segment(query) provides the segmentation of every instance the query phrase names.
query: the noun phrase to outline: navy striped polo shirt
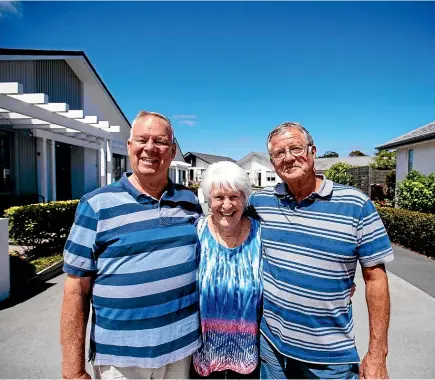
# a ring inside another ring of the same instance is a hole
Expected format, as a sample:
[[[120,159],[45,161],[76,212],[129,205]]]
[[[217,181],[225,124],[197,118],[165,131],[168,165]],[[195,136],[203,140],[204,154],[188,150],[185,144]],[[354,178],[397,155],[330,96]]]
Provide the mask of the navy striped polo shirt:
[[[304,362],[327,364],[359,363],[359,357],[355,346],[350,293],[358,261],[364,268],[391,261],[393,257],[393,250],[384,226],[374,206],[367,196],[354,188],[337,184],[324,178],[321,187],[300,203],[295,200],[284,183],[254,193],[249,201],[260,216],[263,248],[264,309],[260,332],[281,354]]]
[[[201,344],[198,313],[198,295],[196,283],[197,262],[196,258],[197,238],[195,224],[202,211],[195,195],[183,186],[169,182],[166,190],[159,200],[141,193],[131,184],[125,173],[120,180],[87,194],[81,199],[76,212],[75,220],[66,243],[64,253],[64,271],[70,275],[95,277],[92,295],[93,313],[91,331],[90,353],[95,365],[110,365],[122,367],[135,366],[146,368],[156,368],[183,359],[197,350]]]

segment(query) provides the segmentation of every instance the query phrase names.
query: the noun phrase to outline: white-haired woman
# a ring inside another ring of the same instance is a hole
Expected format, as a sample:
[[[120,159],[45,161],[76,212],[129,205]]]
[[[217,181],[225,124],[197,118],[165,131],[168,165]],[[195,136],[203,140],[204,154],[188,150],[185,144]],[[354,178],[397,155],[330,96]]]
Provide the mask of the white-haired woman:
[[[248,198],[251,193],[251,186],[247,173],[235,163],[223,161],[212,164],[205,172],[201,187],[208,202],[211,214],[200,219],[198,226],[198,235],[200,244],[199,261],[199,278],[200,312],[203,346],[193,357],[193,362],[196,373],[191,377],[226,378],[257,378],[259,320],[261,309],[262,288],[261,279],[261,247],[259,222],[245,214]]]

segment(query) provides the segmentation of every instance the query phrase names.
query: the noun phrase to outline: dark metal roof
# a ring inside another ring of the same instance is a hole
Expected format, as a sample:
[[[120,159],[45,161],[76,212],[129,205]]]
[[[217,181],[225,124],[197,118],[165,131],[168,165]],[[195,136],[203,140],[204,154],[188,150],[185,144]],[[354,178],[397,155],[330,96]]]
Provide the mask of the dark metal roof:
[[[76,56],[83,57],[86,62],[89,66],[103,87],[105,91],[111,99],[125,120],[127,124],[131,127],[130,123],[115,99],[106,86],[90,61],[84,51],[70,50],[48,50],[26,49],[18,49],[0,48],[0,55],[5,55],[40,56]]]
[[[389,149],[396,148],[401,146],[424,141],[435,139],[435,121],[434,121],[414,130],[396,138],[376,147],[378,149]]]
[[[185,159],[188,155],[193,155],[210,164],[220,161],[227,161],[236,162],[235,160],[229,157],[213,155],[201,153],[193,152],[189,152],[184,155]]]

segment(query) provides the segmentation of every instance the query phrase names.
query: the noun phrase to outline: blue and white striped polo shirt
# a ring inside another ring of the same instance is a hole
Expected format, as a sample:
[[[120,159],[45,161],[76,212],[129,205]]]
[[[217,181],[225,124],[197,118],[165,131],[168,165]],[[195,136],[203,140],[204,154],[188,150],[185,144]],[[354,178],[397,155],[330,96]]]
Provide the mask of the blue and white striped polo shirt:
[[[84,196],[78,206],[74,223],[65,246],[64,255],[64,272],[78,276],[91,276],[95,277],[92,295],[93,312],[90,348],[95,365],[134,366],[146,368],[156,368],[184,358],[196,351],[201,346],[198,311],[198,295],[196,281],[197,263],[196,259],[197,237],[195,223],[202,211],[195,195],[183,186],[169,182],[167,189],[159,200],[140,193],[129,181],[126,173],[119,181],[98,189]]]
[[[383,224],[372,202],[362,193],[354,188],[337,184],[324,178],[320,189],[299,203],[289,193],[286,185],[282,182],[274,188],[267,188],[252,195],[250,202],[255,208],[261,219],[262,242],[264,249],[263,264],[264,286],[264,310],[260,331],[281,354],[305,362],[324,364],[359,363],[359,357],[355,346],[350,292],[358,262],[367,267],[392,261],[393,251]]]

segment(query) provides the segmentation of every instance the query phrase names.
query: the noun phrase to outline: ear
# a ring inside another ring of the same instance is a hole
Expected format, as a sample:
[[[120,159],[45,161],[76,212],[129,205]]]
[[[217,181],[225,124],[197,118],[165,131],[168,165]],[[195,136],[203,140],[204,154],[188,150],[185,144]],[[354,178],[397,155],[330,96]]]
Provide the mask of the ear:
[[[173,145],[172,143],[171,150],[171,159],[174,159],[176,154],[177,148],[175,142]]]
[[[315,160],[317,151],[317,149],[315,145],[312,145],[311,148],[311,153],[313,156],[313,160]]]
[[[127,151],[129,155],[130,152],[131,141],[130,137],[127,141]]]

